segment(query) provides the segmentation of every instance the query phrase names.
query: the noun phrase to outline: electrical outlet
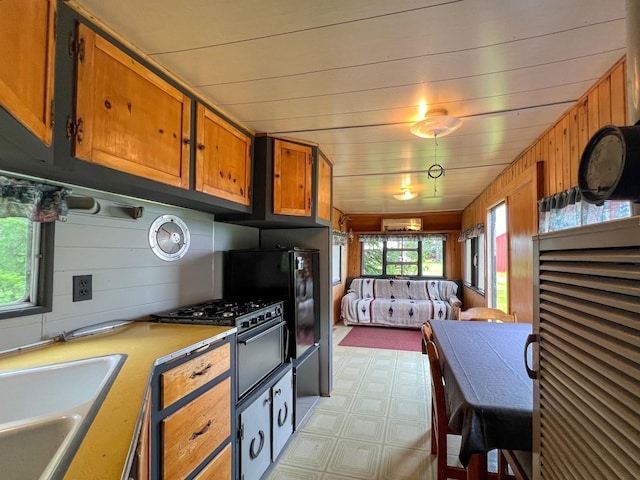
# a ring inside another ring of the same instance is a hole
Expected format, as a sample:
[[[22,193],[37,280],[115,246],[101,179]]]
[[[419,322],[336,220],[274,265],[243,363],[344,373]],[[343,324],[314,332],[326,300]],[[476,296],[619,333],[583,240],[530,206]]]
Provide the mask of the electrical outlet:
[[[73,302],[83,301],[92,299],[92,275],[81,275],[77,276],[73,276]]]

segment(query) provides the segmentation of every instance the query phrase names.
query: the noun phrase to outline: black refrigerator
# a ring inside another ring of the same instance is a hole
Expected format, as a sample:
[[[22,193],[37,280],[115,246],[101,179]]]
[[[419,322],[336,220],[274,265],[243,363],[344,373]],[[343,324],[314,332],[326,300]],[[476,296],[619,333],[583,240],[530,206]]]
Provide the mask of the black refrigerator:
[[[287,359],[300,359],[309,349],[320,341],[319,310],[319,251],[314,249],[292,248],[275,248],[273,249],[256,249],[230,250],[226,252],[224,263],[224,297],[230,300],[281,300],[284,304],[284,315],[289,333]]]

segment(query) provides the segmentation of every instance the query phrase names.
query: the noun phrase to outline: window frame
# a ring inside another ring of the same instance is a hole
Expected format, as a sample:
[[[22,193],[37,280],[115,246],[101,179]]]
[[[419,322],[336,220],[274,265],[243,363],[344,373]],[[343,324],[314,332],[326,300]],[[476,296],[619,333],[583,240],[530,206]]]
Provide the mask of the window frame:
[[[363,262],[366,241],[361,241],[361,254],[360,277],[383,278],[404,278],[427,279],[446,279],[446,240],[441,240],[442,252],[442,275],[423,275],[422,261],[423,259],[423,242],[426,240],[417,239],[418,248],[387,248],[387,240],[382,240],[382,274],[376,274],[364,273],[364,260]],[[389,262],[387,258],[388,251],[398,251],[403,252],[406,251],[417,252],[417,261],[413,262]],[[418,275],[399,274],[388,273],[387,267],[390,265],[417,265]],[[394,237],[398,235],[390,235],[390,237]],[[407,236],[409,240],[411,236]]]
[[[19,303],[14,306],[8,305],[0,309],[0,320],[5,319],[45,313],[52,311],[53,286],[54,268],[54,256],[55,222],[33,224],[38,227],[38,232],[34,234],[40,237],[36,239],[39,249],[33,252],[31,258],[33,267],[31,285],[31,292],[35,298],[32,304],[25,302]]]
[[[484,233],[471,238],[467,238],[464,242],[464,278],[463,280],[464,286],[473,290],[483,296],[485,295],[485,256],[486,242]]]
[[[332,266],[331,270],[332,280],[332,285],[336,285],[341,284],[342,280],[342,265],[343,249],[343,245],[338,244],[334,244],[332,247]]]

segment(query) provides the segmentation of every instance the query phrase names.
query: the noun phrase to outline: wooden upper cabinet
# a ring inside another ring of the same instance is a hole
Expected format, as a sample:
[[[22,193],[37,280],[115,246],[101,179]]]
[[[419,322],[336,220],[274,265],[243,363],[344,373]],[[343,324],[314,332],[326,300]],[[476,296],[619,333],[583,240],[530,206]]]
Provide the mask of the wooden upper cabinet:
[[[273,213],[282,215],[311,216],[312,200],[312,169],[313,163],[312,154],[313,148],[309,146],[298,144],[277,139],[274,139],[273,176]]]
[[[195,185],[196,190],[221,198],[244,205],[250,205],[251,161],[251,137],[232,126],[202,104],[197,104],[196,134],[197,138]]]
[[[77,81],[76,90],[74,155],[78,158],[141,177],[179,187],[189,188],[189,146],[191,101],[189,97],[81,23],[78,27]]]
[[[329,159],[320,153],[318,156],[318,192],[317,217],[322,220],[331,221],[332,209],[332,165]]]
[[[47,145],[51,145],[52,133],[52,113],[54,74],[56,0],[1,0],[0,5],[0,83],[0,104]]]

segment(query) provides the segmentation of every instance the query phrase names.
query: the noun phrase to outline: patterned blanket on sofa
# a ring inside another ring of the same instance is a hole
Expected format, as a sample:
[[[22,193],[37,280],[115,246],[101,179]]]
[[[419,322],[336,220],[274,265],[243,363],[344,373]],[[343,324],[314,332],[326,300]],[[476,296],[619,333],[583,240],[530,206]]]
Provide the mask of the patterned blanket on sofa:
[[[460,302],[456,295],[458,286],[455,282],[443,280],[376,279],[370,278],[358,278],[353,280],[348,292],[342,300],[342,317],[345,324],[371,324],[404,327],[420,327],[424,321],[432,319],[447,319],[456,318]]]

